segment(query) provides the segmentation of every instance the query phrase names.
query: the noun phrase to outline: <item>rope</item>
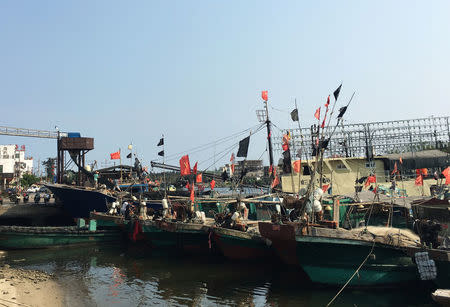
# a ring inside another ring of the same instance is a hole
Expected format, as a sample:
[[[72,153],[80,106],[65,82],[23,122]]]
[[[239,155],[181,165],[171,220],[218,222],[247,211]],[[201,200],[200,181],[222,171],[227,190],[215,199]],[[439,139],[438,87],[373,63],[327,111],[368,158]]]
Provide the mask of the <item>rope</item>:
[[[373,242],[373,244],[369,253],[364,260],[353,274],[350,278],[339,291],[326,306],[330,306],[333,302],[340,294],[345,288],[348,284],[359,271],[364,264],[365,264],[369,257],[371,255],[374,248],[375,243],[375,239]]]
[[[0,300],[10,303],[11,303],[21,306],[31,307],[31,305],[29,305],[25,304],[12,301],[1,298],[0,299]],[[4,305],[3,303],[2,305]],[[6,304],[5,306],[7,306]]]

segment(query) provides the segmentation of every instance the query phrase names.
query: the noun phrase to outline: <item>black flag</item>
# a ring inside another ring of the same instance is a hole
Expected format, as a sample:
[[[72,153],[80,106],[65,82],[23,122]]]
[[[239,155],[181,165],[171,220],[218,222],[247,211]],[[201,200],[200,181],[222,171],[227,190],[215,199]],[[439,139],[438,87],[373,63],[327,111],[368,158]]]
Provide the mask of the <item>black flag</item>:
[[[159,146],[164,145],[164,138],[161,138],[158,144],[156,145]]]
[[[246,158],[247,156],[249,144],[250,136],[248,136],[239,142],[239,148],[236,156],[239,157],[244,157]]]
[[[294,109],[290,114],[293,121],[297,121],[299,120],[298,113],[298,109]]]
[[[333,94],[335,98],[336,102],[338,98],[338,96],[339,96],[342,85],[342,83],[334,92]]]
[[[283,152],[283,173],[291,173],[292,169],[291,162],[291,158],[290,151],[289,149]]]
[[[131,158],[132,156],[132,154],[130,153],[125,157],[127,158]]]
[[[158,153],[159,156],[164,156],[164,150],[163,150],[159,152]]]
[[[347,109],[347,106],[343,106],[345,107],[341,107],[339,110],[339,114],[337,118],[340,119],[342,118],[345,113]]]

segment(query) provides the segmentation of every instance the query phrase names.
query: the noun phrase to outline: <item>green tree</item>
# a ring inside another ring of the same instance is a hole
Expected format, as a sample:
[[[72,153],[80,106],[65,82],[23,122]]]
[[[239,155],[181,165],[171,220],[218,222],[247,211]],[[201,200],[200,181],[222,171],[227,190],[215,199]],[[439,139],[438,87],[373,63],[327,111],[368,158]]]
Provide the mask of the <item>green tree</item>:
[[[40,181],[40,179],[32,174],[23,174],[22,178],[20,179],[20,183],[22,187],[28,187]]]
[[[54,175],[53,172],[54,169],[56,164],[56,158],[48,158],[48,159],[42,162],[42,163],[46,170],[47,175],[47,179],[52,177]]]

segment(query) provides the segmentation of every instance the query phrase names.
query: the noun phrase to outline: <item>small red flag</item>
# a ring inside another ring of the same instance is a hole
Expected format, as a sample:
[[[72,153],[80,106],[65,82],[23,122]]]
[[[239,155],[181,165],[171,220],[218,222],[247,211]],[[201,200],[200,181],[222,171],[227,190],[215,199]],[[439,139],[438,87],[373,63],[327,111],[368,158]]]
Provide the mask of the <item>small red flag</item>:
[[[190,195],[190,199],[193,203],[194,202],[195,192],[194,186],[191,187]]]
[[[399,160],[400,164],[404,163],[403,162],[402,157],[400,157]]]
[[[267,91],[262,91],[262,95],[261,95],[263,100],[266,101],[268,100],[268,91],[266,90]]]
[[[318,120],[320,120],[320,108],[321,110],[320,106],[316,111],[314,115],[314,117]]]
[[[110,154],[111,160],[116,159],[120,159],[120,150],[116,152]]]
[[[398,171],[397,166],[397,162],[395,162],[393,171],[392,171],[391,175],[393,175],[397,173]]]
[[[179,162],[180,162],[180,170],[181,176],[189,175],[191,174],[191,170],[190,166],[189,157],[190,156],[186,155],[182,157]]]
[[[322,188],[322,190],[324,193],[327,192],[328,189],[330,185],[323,185]]]
[[[300,173],[301,169],[301,160],[297,160],[293,162],[293,166],[294,172],[299,173]]]
[[[197,170],[198,162],[196,162],[193,169],[193,174],[196,175],[197,174]]]
[[[418,174],[415,180],[415,185],[422,185],[423,187],[423,177],[420,173],[419,176]]]
[[[202,181],[202,173],[199,173],[196,177],[196,181],[197,183],[201,183]]]
[[[279,184],[280,182],[278,176],[276,176],[273,181],[271,185],[271,188],[273,188]]]
[[[235,159],[235,157],[234,153],[232,153],[230,158],[230,162],[234,163]]]
[[[328,108],[330,101],[330,96],[328,96],[327,101],[325,105],[326,108]]]
[[[269,176],[272,174],[273,170],[273,165],[270,165],[269,170]]]
[[[450,184],[450,167],[447,167],[443,172],[442,170],[442,174],[445,176],[446,180],[445,184],[448,185]]]
[[[283,151],[287,151],[289,148],[288,144],[282,144],[282,147]]]
[[[210,184],[211,190],[214,190],[215,184],[215,180],[213,180],[215,179],[211,180]]]
[[[376,183],[376,175],[371,175],[370,177],[369,175],[364,186],[366,187],[370,185],[372,183]]]

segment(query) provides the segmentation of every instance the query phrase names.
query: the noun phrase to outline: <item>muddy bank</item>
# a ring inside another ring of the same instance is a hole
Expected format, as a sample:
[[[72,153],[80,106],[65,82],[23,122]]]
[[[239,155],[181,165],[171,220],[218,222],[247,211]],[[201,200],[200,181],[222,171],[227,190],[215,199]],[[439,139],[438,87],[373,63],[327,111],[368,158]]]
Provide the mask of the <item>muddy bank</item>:
[[[32,270],[28,270],[11,268],[8,264],[6,264],[0,267],[0,304],[8,306],[47,306],[49,307],[64,306],[64,297],[62,289],[57,283],[55,279],[52,275],[43,272]]]

